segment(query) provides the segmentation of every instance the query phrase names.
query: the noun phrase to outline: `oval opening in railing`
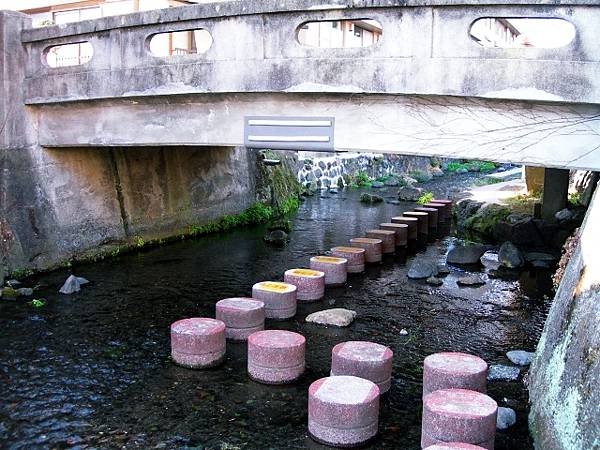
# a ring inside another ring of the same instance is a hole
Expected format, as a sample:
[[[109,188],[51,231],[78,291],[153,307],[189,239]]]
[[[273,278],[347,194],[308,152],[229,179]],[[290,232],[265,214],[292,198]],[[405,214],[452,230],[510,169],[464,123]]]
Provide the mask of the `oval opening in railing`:
[[[82,65],[90,61],[93,55],[93,47],[88,41],[54,46],[48,48],[45,53],[46,61],[49,67],[54,68],[74,66]]]
[[[213,41],[211,34],[206,29],[191,29],[187,30],[166,32],[153,35],[149,38],[149,50],[153,56],[161,57],[165,57],[202,54],[209,50]]]
[[[471,25],[470,32],[471,37],[479,44],[484,47],[507,48],[558,48],[566,46],[574,39],[576,32],[574,25],[565,20],[557,18],[497,18],[482,18],[477,20]]]
[[[307,22],[303,24],[298,28],[297,35],[298,42],[302,45],[311,47],[326,48],[350,48],[369,47],[377,43],[381,37],[383,30],[380,23],[371,19],[350,19],[346,20],[337,20],[315,21]]]

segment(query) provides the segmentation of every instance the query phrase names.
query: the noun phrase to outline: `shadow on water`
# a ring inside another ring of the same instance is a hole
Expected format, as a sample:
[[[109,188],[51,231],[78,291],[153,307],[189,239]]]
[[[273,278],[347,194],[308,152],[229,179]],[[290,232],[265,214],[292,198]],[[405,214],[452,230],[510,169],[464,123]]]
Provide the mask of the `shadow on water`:
[[[267,323],[268,327],[298,331],[307,337],[307,371],[298,383],[288,386],[263,386],[247,379],[245,345],[229,344],[226,363],[214,370],[194,371],[174,366],[169,359],[169,324],[182,317],[214,315],[214,303],[224,297],[249,295],[253,282],[281,278],[284,269],[307,266],[309,256],[321,253],[410,208],[412,204],[364,206],[358,202],[359,191],[344,191],[329,198],[308,198],[296,216],[290,242],[285,248],[271,248],[262,242],[263,228],[247,229],[180,243],[73,269],[93,282],[73,297],[55,294],[68,272],[63,271],[41,276],[36,281],[42,286],[36,296],[47,298],[47,305],[37,310],[23,301],[0,302],[0,398],[0,447],[11,449],[86,447],[161,448],[325,448],[307,438],[307,388],[312,381],[328,375],[331,347],[344,340],[373,340],[389,346],[394,352],[392,391],[382,401],[379,436],[369,448],[418,449],[420,432],[422,361],[427,354],[448,349],[475,353],[491,363],[508,363],[504,352],[517,348],[534,350],[547,313],[547,304],[532,298],[539,285],[523,290],[518,281],[491,280],[482,288],[458,288],[456,281],[464,272],[455,267],[438,288],[406,279],[407,265],[389,258],[380,266],[370,267],[364,276],[351,276],[346,287],[328,290],[322,303],[301,305],[294,320]],[[527,430],[527,392],[521,381],[512,383],[489,383],[489,393],[502,405],[508,404],[518,411],[518,425],[497,434],[497,449],[532,449]],[[304,323],[307,313],[333,306],[357,310],[359,319],[347,329],[326,328]],[[434,243],[416,257],[443,262],[451,238],[445,238]]]

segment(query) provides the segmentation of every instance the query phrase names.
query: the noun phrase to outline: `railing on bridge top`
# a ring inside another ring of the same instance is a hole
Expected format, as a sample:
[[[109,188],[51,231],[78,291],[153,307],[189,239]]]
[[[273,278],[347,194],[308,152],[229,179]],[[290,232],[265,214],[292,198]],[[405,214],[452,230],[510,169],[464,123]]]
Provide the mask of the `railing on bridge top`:
[[[205,4],[140,13],[22,31],[22,42],[26,52],[24,102],[40,110],[39,139],[44,146],[109,145],[244,145],[244,121],[247,116],[335,117],[335,150],[361,150],[487,158],[552,166],[600,169],[600,48],[597,44],[597,25],[600,21],[600,7],[595,0],[567,0],[556,6],[541,0],[518,0],[472,4],[471,0],[306,0],[292,2],[268,0]],[[560,45],[539,48],[518,26],[524,18],[555,19],[565,38]],[[44,56],[53,47],[83,42],[91,44],[93,56],[82,65],[50,68]],[[176,52],[168,56],[156,56],[151,47],[152,38],[167,33],[180,33],[194,31],[194,39],[186,48],[203,48],[196,52]],[[96,128],[64,127],[64,122],[75,123],[93,110]],[[305,40],[306,25],[318,23],[319,40]],[[344,33],[330,31],[343,22]],[[369,30],[369,45],[364,45],[364,30]],[[505,43],[493,34],[505,33]],[[481,20],[490,27],[477,29]],[[202,29],[205,39],[195,38]]]

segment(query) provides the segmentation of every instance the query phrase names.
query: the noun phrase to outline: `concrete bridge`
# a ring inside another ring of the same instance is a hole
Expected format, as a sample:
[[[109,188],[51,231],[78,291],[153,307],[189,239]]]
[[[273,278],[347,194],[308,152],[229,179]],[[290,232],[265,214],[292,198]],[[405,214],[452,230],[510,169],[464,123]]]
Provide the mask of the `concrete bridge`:
[[[369,151],[484,159],[560,168],[600,170],[600,55],[596,27],[600,20],[600,7],[595,0],[567,0],[558,5],[539,0],[473,2],[469,0],[305,0],[290,2],[263,0],[228,2],[167,9],[35,29],[25,19],[9,13],[2,16],[5,52],[8,39],[24,51],[23,65],[10,64],[16,55],[13,49],[3,55],[5,68],[11,67],[0,105],[0,118],[8,113],[11,101],[23,104],[36,121],[35,139],[42,147],[205,146],[244,146],[244,119],[248,116],[329,117],[335,120],[328,147],[340,151]],[[575,26],[575,38],[562,49],[480,47],[468,34],[472,22],[484,18],[563,18]],[[382,39],[369,48],[317,48],[300,45],[296,30],[309,21],[369,18],[382,24]],[[149,39],[157,33],[196,29],[208,30],[213,43],[205,54],[156,57],[149,51]],[[52,68],[45,61],[46,52],[54,46],[87,41],[93,48],[93,57],[83,65]]]

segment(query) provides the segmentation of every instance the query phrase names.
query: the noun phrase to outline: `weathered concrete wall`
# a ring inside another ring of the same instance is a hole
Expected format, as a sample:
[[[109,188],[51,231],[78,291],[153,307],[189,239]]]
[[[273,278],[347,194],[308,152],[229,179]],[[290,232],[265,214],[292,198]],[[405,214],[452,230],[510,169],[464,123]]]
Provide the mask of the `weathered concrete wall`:
[[[530,370],[529,383],[531,405],[530,428],[538,449],[551,450],[600,449],[600,390],[598,386],[600,378],[600,281],[600,234],[600,195],[597,190],[581,230],[579,244],[569,262],[552,306]]]
[[[257,153],[241,148],[171,147],[167,150],[159,147],[145,148],[85,148],[51,149],[40,147],[37,142],[38,112],[24,105],[22,95],[24,53],[19,38],[21,29],[30,22],[26,16],[13,13],[0,12],[0,91],[0,274],[26,268],[47,269],[75,257],[98,253],[104,248],[142,239],[160,238],[185,232],[190,224],[201,224],[227,214],[238,213],[254,202],[257,167]],[[93,128],[93,115],[82,119]]]

